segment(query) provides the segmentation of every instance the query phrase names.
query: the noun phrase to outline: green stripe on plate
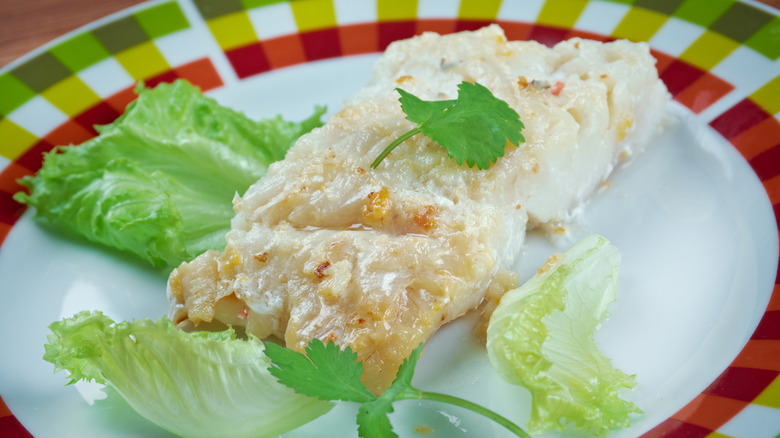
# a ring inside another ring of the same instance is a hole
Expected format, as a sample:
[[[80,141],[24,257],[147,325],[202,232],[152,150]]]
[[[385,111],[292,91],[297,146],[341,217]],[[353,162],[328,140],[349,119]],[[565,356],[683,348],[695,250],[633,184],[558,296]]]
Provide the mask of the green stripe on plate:
[[[169,2],[160,4],[138,12],[134,14],[136,19],[141,27],[149,37],[153,39],[179,31],[191,27],[179,6],[177,2]]]
[[[70,70],[66,67],[49,52],[44,52],[11,70],[12,73],[32,90],[38,93],[43,91],[63,79],[71,75]]]
[[[266,6],[271,4],[280,3],[286,2],[286,0],[240,0],[245,9],[250,9],[258,7]]]
[[[202,17],[207,20],[219,17],[244,10],[244,6],[240,0],[193,0]]]
[[[95,29],[92,32],[108,51],[115,54],[150,40],[148,36],[141,27],[137,20],[132,16],[127,16]]]
[[[708,28],[730,8],[734,4],[735,0],[685,0],[673,14],[676,17]]]
[[[651,10],[665,14],[670,15],[679,7],[683,0],[637,0],[634,4],[634,6],[638,6],[646,9]]]
[[[738,42],[744,42],[772,19],[772,15],[753,6],[743,3],[734,3],[729,10],[710,26],[710,29],[718,32]]]
[[[56,58],[73,73],[80,71],[90,66],[111,56],[108,51],[91,32],[85,32],[61,43],[55,46],[50,49],[51,54]]]
[[[35,96],[36,92],[10,73],[0,74],[0,87],[3,97],[0,101],[0,115],[4,116],[9,114],[14,110]]]
[[[776,16],[773,19],[760,29],[751,37],[745,41],[745,45],[751,48],[773,60],[777,60],[780,55],[780,17]],[[776,100],[780,100],[779,96]]]

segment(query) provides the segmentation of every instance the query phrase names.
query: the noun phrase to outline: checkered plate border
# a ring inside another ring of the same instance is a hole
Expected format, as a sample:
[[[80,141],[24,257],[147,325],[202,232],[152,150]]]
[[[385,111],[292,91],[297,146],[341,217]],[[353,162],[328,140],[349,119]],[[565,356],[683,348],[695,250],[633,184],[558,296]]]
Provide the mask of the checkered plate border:
[[[532,39],[550,45],[574,35],[604,41],[620,38],[650,42],[660,75],[676,100],[731,143],[748,162],[764,186],[776,216],[780,218],[780,22],[778,11],[751,2],[728,0],[378,0],[179,0],[164,0],[144,4],[84,27],[0,70],[0,245],[25,210],[10,198],[19,188],[15,179],[35,172],[41,166],[41,153],[63,144],[78,144],[96,135],[93,125],[112,122],[134,98],[133,87],[138,80],[150,86],[183,77],[206,90],[229,85],[265,72],[321,59],[382,51],[390,42],[427,31],[445,33],[478,28],[493,22],[501,24],[510,40]],[[642,437],[747,437],[753,420],[770,418],[780,425],[780,285],[777,277],[769,303],[755,332],[736,358],[700,395]],[[13,438],[31,436],[0,398],[0,436]]]

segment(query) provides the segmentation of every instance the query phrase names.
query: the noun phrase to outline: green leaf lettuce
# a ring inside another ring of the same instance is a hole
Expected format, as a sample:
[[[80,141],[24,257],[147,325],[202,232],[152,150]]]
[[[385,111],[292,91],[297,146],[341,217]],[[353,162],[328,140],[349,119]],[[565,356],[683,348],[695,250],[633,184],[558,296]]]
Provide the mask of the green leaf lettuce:
[[[185,81],[179,80],[171,84],[161,84],[153,89],[138,88],[139,96],[115,122],[97,128],[100,135],[78,146],[59,147],[45,155],[43,166],[37,174],[19,180],[31,193],[16,193],[15,200],[36,207],[37,215],[77,232],[92,241],[135,253],[155,266],[172,267],[189,260],[208,249],[222,249],[232,214],[232,199],[264,175],[272,162],[282,159],[288,149],[299,136],[320,125],[324,108],[318,108],[310,118],[299,123],[284,121],[279,117],[255,121],[202,95],[198,89]]]
[[[66,370],[70,372],[70,383],[82,380],[110,383],[117,391],[138,413],[160,426],[178,435],[190,437],[271,437],[296,428],[329,411],[333,404],[297,393],[276,381],[268,370],[271,362],[264,353],[264,344],[253,336],[246,340],[236,339],[234,331],[186,333],[177,329],[166,317],[154,322],[148,319],[116,323],[100,312],[82,312],[72,317],[51,324],[44,359],[55,365],[55,371]]]
[[[524,285],[505,294],[490,319],[487,336],[487,347],[490,360],[499,375],[509,382],[526,387],[532,394],[532,410],[528,428],[531,433],[541,433],[553,429],[563,431],[568,423],[597,435],[603,435],[611,429],[629,426],[629,414],[642,412],[633,404],[620,398],[619,390],[635,387],[635,379],[612,366],[611,362],[598,348],[593,336],[600,323],[607,315],[607,307],[615,298],[617,277],[620,265],[620,253],[601,236],[592,235],[583,239],[561,255],[554,256]]]

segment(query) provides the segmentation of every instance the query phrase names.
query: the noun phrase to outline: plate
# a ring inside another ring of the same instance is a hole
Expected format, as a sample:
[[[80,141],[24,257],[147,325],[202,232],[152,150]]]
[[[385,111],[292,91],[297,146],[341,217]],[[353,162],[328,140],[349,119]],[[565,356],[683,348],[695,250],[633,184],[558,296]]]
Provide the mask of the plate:
[[[620,437],[698,436],[773,437],[780,433],[780,293],[778,282],[778,218],[780,211],[780,18],[777,11],[754,2],[555,0],[423,0],[413,1],[313,0],[292,2],[255,0],[170,0],[147,3],[86,26],[0,70],[0,333],[0,436],[169,436],[136,414],[118,397],[88,383],[64,387],[65,377],[41,359],[49,323],[84,309],[101,309],[117,320],[161,316],[166,312],[165,277],[128,257],[49,230],[11,199],[18,178],[40,168],[41,153],[61,144],[78,144],[96,134],[91,126],[112,121],[134,97],[133,84],[142,80],[150,86],[181,77],[191,81],[220,102],[258,118],[280,114],[292,120],[306,117],[316,103],[334,110],[367,80],[373,61],[390,42],[426,31],[446,33],[500,23],[510,39],[533,39],[549,45],[574,35],[604,41],[620,37],[650,43],[658,69],[675,100],[669,105],[673,121],[647,153],[613,175],[609,189],[595,195],[572,234],[602,233],[623,252],[624,263],[611,316],[597,333],[597,341],[620,369],[637,375],[638,387],[626,395],[644,410],[630,428],[611,434]],[[524,389],[507,385],[493,374],[483,349],[471,333],[472,316],[444,327],[429,343],[414,380],[423,389],[460,395],[497,411],[522,425],[529,417],[530,398]],[[426,403],[401,402],[391,420],[400,436],[417,436],[416,425],[432,429],[431,436],[506,436],[503,430],[465,412]],[[355,405],[345,404],[287,436],[355,436]],[[516,271],[526,279],[547,256],[562,246],[532,233]]]

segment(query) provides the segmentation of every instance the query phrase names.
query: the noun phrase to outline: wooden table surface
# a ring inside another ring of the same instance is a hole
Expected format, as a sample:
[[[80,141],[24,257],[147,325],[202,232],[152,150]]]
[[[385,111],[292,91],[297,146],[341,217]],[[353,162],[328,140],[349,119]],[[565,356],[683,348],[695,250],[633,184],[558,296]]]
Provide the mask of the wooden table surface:
[[[28,52],[68,32],[97,19],[142,2],[138,0],[1,0],[0,5],[0,68]],[[780,9],[780,0],[761,0],[761,2]]]

